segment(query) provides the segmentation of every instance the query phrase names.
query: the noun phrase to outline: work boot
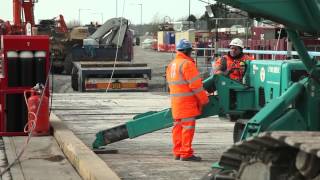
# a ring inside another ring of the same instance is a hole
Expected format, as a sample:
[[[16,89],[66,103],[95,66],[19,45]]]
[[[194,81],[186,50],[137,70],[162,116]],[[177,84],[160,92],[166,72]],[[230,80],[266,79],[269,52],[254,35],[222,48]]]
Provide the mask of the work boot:
[[[174,160],[180,160],[180,156],[174,156]]]
[[[187,158],[181,158],[182,161],[188,161],[199,162],[203,159],[202,158],[198,156],[193,155]]]

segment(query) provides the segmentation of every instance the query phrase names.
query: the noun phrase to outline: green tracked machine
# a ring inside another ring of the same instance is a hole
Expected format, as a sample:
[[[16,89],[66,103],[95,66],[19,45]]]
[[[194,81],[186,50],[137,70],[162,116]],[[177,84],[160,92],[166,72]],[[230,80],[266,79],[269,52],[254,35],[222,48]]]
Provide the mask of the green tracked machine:
[[[220,114],[228,114],[235,123],[234,138],[235,144],[223,153],[219,161],[203,179],[220,180],[320,180],[320,68],[318,62],[309,55],[299,36],[299,32],[320,33],[320,0],[217,0],[226,4],[246,11],[253,16],[269,19],[285,25],[291,41],[299,54],[300,59],[280,61],[263,60],[247,61],[245,75],[242,82],[232,80],[222,75],[214,75],[203,81],[205,89],[210,92],[217,91],[217,95],[209,96],[210,102],[203,110],[202,115],[197,119]],[[128,138],[133,138],[165,128],[172,127],[173,123],[170,108],[156,112],[149,112],[138,115],[124,124],[96,133],[96,139],[93,143],[93,149]]]

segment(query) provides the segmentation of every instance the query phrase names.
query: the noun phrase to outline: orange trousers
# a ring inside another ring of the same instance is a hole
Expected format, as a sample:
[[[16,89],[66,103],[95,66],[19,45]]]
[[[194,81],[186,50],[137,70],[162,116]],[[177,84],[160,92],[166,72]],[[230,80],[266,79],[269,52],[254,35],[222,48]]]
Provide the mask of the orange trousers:
[[[173,151],[174,156],[179,156],[183,158],[187,158],[193,155],[192,143],[194,135],[196,122],[194,117],[190,117],[192,118],[174,119],[174,125],[172,131]]]

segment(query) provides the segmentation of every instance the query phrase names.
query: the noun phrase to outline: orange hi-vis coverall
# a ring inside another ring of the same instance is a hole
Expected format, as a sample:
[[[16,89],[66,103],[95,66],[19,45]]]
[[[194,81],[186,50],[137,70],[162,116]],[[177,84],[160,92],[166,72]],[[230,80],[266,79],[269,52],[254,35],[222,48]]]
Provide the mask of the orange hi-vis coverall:
[[[199,73],[196,67],[194,60],[183,53],[177,51],[176,57],[168,66],[166,73],[167,82],[169,86],[170,92],[172,113],[174,121],[174,126],[172,131],[173,135],[173,154],[182,158],[187,158],[193,156],[192,142],[195,130],[195,117],[201,114],[201,110],[204,105],[208,103],[208,98],[206,93],[203,87],[202,81]]]
[[[229,55],[225,55],[221,58],[217,59],[214,65],[213,69],[215,69],[217,70],[213,73],[215,74],[219,74],[223,72],[229,72],[228,75],[230,78],[236,80],[241,81],[244,74],[244,69],[240,64],[241,62],[245,62],[247,60],[251,60],[255,59],[251,56],[244,54],[240,57],[241,58],[235,59]],[[225,66],[227,67],[222,67]],[[223,62],[224,61],[226,62]]]

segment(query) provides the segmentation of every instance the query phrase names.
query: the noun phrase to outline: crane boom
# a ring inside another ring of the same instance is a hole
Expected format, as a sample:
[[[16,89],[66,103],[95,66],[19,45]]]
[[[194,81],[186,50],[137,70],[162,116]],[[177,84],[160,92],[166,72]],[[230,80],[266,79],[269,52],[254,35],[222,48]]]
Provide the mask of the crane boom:
[[[0,34],[25,34],[26,30],[25,29],[27,23],[31,23],[31,26],[35,26],[34,9],[34,4],[38,1],[36,0],[13,0],[13,22],[12,26],[8,21],[0,21],[0,26],[4,27],[4,29],[2,29]]]

